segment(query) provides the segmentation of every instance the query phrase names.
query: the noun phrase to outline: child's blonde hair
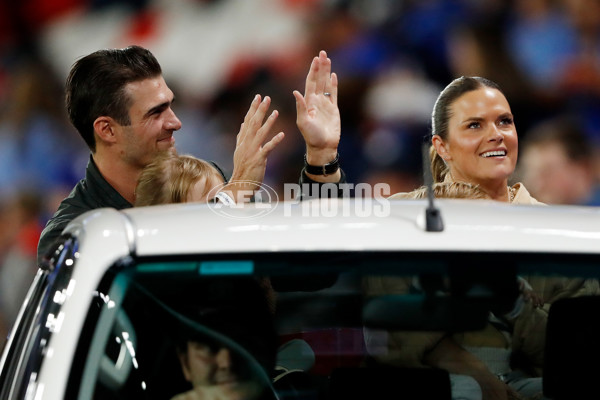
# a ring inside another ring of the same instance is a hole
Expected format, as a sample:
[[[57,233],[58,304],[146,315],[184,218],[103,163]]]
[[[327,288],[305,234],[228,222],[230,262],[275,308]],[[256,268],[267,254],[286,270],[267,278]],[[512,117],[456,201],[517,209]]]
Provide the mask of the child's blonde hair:
[[[196,183],[201,179],[205,179],[209,182],[209,177],[214,174],[220,175],[216,168],[208,162],[189,155],[179,155],[169,153],[159,156],[159,157],[143,169],[138,181],[135,194],[136,195],[135,206],[144,206],[161,204],[178,203],[186,202],[189,194]],[[213,188],[206,188],[207,192]]]
[[[451,198],[474,199],[487,199],[491,198],[478,186],[463,182],[441,182],[433,184],[433,193],[436,198]],[[422,186],[410,192],[395,195],[394,198],[415,199],[422,199],[427,197],[428,189],[426,186]]]

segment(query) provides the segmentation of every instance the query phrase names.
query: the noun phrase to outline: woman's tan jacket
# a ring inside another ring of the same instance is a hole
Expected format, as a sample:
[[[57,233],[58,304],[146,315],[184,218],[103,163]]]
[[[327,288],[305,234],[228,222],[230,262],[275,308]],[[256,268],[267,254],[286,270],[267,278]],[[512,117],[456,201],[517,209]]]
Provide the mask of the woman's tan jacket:
[[[511,322],[512,334],[509,338],[491,324],[479,331],[455,333],[451,336],[459,345],[471,347],[492,347],[509,348],[524,355],[539,374],[541,374],[548,311],[550,304],[560,298],[594,294],[600,294],[600,289],[597,280],[589,280],[557,277],[529,276],[523,278],[529,282],[535,292],[544,299],[545,305],[540,308],[534,308],[531,302],[526,302],[520,314]],[[423,360],[426,353],[434,348],[441,339],[450,335],[445,332],[424,332],[390,331],[387,333],[387,351],[381,351],[373,355],[378,361],[390,365],[412,367],[425,366]],[[412,278],[372,277],[363,280],[363,288],[367,297],[394,293],[405,294],[409,292]],[[512,204],[543,204],[532,197],[520,182],[513,186],[515,193]],[[368,348],[372,347],[369,342],[377,336],[366,331],[365,338]],[[411,198],[409,193],[390,196],[390,198]]]

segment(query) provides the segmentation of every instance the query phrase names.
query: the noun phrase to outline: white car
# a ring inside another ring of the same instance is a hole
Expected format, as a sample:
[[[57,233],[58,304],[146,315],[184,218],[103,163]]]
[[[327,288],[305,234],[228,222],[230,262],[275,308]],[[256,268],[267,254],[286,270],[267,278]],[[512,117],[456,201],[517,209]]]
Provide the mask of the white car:
[[[437,200],[434,205],[443,225],[442,231],[427,231],[426,216],[429,205],[426,200],[326,199],[224,209],[208,204],[184,204],[135,208],[126,210],[100,209],[85,213],[67,227],[48,264],[38,272],[0,358],[0,399],[169,399],[181,393],[191,394],[193,379],[184,374],[185,356],[180,343],[205,342],[214,359],[220,348],[229,349],[229,372],[216,380],[233,398],[325,399],[382,397],[390,391],[423,399],[450,398],[448,374],[442,370],[383,367],[377,360],[378,349],[365,345],[365,332],[379,330],[434,330],[449,331],[478,329],[485,323],[491,309],[510,311],[518,297],[517,276],[539,273],[594,279],[600,277],[600,208],[557,206],[519,206],[481,200]],[[423,292],[365,297],[362,283],[371,278],[418,280]]]

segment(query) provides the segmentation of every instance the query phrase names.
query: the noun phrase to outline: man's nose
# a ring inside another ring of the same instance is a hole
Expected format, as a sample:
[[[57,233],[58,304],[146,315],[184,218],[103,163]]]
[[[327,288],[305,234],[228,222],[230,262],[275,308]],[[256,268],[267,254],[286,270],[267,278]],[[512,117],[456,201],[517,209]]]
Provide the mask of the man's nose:
[[[218,368],[223,369],[230,369],[231,365],[231,355],[230,350],[225,348],[220,348],[216,354],[215,358]]]
[[[165,126],[167,130],[169,130],[176,131],[180,129],[182,125],[181,121],[178,119],[176,115],[172,109],[169,109],[169,114],[166,121]]]

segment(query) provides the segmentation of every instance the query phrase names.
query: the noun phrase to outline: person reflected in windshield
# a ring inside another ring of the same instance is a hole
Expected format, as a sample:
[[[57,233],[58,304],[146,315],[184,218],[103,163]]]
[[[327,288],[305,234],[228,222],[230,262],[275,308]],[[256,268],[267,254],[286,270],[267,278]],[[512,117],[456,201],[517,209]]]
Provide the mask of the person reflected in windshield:
[[[269,399],[271,395],[271,375],[274,369],[277,347],[277,338],[270,309],[261,283],[253,276],[244,277],[216,278],[204,279],[184,288],[173,305],[181,315],[173,330],[174,350],[180,363],[183,378],[192,385],[190,389],[175,396],[175,400],[220,399],[224,400]]]
[[[184,345],[177,347],[178,356],[185,379],[192,384],[193,389],[175,396],[171,400],[186,400],[215,399],[232,400],[255,399],[260,397],[262,390],[261,385],[255,380],[249,379],[240,372],[240,360],[236,360],[231,349],[207,338],[203,339],[197,339],[185,341]]]

